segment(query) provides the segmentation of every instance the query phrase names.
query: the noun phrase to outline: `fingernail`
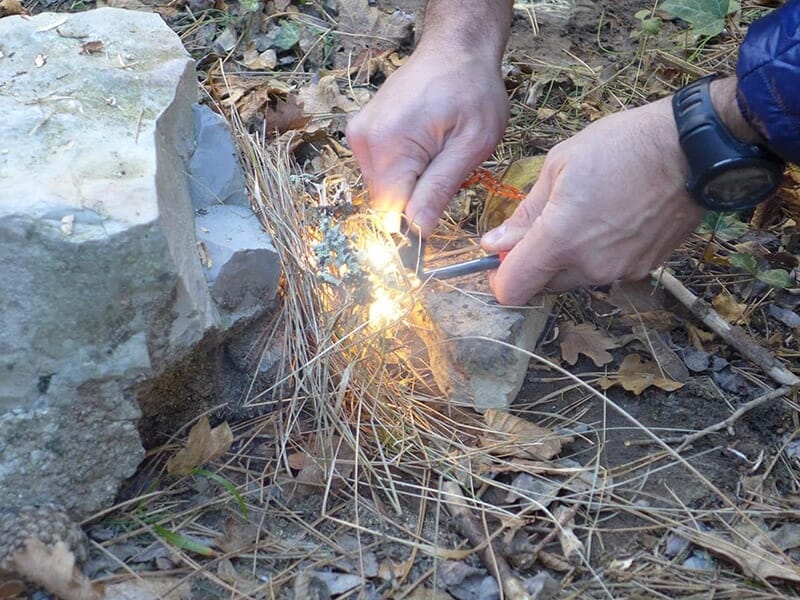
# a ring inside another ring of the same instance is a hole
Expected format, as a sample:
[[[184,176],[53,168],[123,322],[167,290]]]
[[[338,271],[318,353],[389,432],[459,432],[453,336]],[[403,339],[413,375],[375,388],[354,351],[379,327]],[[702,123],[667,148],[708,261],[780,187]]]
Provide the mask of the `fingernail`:
[[[493,246],[497,245],[502,239],[506,233],[506,226],[502,224],[494,229],[493,229],[486,233],[483,237],[483,242],[488,245]]]
[[[408,215],[411,220],[411,227],[415,229],[422,234],[434,230],[437,224],[440,214],[426,207],[424,207],[412,215]]]

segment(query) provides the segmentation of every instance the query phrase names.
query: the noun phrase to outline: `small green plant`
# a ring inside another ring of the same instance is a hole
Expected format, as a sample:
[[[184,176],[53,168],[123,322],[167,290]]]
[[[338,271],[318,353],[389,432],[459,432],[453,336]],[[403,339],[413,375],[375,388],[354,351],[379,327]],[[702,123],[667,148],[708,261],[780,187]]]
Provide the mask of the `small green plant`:
[[[661,30],[663,26],[663,20],[658,16],[653,14],[651,10],[647,9],[643,9],[636,12],[635,16],[640,22],[640,29],[632,32],[630,36],[632,39],[636,39],[642,36],[642,34],[657,35]]]
[[[784,269],[773,269],[761,270],[758,265],[758,260],[756,256],[749,254],[739,253],[729,255],[728,260],[731,265],[748,273],[760,281],[774,288],[783,289],[792,287],[794,283],[792,275]]]
[[[748,232],[748,225],[740,220],[738,213],[728,212],[708,212],[698,228],[698,233],[703,234],[711,234],[714,238],[724,242],[735,240],[741,237]]]
[[[302,33],[300,24],[290,19],[284,19],[281,23],[271,43],[272,47],[285,51],[289,50],[295,46],[299,41]]]
[[[732,14],[740,10],[740,2],[736,0],[665,0],[659,5],[659,9],[671,16],[685,21],[691,25],[693,33],[700,37],[713,37],[719,35],[724,29],[728,15]]]

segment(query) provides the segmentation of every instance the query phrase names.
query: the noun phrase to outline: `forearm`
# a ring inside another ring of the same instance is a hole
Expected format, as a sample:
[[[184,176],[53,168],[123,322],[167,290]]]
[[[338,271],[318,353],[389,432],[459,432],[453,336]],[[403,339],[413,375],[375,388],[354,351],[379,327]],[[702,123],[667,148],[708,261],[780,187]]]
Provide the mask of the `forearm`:
[[[429,48],[433,51],[450,50],[472,54],[479,52],[499,64],[507,42],[511,23],[513,0],[429,0],[426,7],[422,38],[419,44],[419,48]]]

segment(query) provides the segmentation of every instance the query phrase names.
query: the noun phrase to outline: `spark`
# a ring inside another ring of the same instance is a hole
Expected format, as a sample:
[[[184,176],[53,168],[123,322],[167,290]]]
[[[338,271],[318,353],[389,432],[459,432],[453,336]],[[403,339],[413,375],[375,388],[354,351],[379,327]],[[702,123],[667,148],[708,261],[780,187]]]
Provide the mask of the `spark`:
[[[374,299],[369,308],[369,322],[372,327],[378,329],[388,326],[401,318],[403,314],[403,310],[401,304],[396,297],[389,292],[386,288],[380,287],[376,287],[373,291]]]
[[[396,250],[390,247],[385,243],[380,240],[373,240],[368,245],[365,252],[368,260],[374,272],[383,274],[390,270],[390,267],[393,263],[396,257]]]

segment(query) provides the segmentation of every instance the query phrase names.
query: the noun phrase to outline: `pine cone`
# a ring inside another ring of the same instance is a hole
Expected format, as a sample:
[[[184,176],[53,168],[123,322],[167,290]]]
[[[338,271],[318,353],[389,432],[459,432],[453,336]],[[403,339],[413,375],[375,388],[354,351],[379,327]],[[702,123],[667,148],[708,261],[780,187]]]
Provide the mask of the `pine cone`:
[[[22,507],[0,509],[0,574],[10,571],[14,556],[24,549],[29,539],[37,539],[47,546],[51,546],[60,541],[64,542],[73,553],[78,564],[86,560],[88,552],[88,541],[82,529],[72,521],[62,506],[52,503],[37,505],[30,505]]]

